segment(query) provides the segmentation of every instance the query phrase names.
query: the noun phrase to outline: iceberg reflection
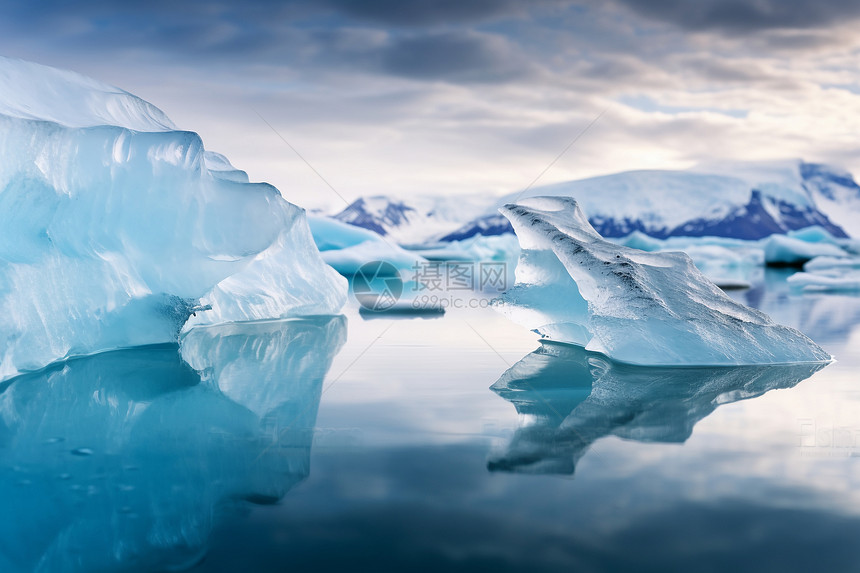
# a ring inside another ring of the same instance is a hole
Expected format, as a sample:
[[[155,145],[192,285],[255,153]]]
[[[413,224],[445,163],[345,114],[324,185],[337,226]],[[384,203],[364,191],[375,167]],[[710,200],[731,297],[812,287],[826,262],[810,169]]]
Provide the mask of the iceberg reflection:
[[[727,367],[644,367],[617,363],[578,347],[551,343],[545,343],[505,372],[490,389],[514,405],[521,418],[520,426],[503,453],[491,457],[487,467],[492,471],[558,474],[573,474],[578,461],[596,440],[609,435],[642,442],[683,443],[689,438],[696,423],[706,417],[720,405],[760,396],[772,389],[793,387],[825,366],[820,363]]]
[[[30,571],[161,570],[187,568],[202,559],[208,537],[219,516],[241,507],[239,500],[274,503],[308,475],[310,451],[323,378],[346,336],[345,318],[337,317],[214,327],[189,332],[180,350],[174,344],[117,351],[70,361],[56,367],[13,379],[0,387],[0,487],[5,494],[0,519],[0,571]]]

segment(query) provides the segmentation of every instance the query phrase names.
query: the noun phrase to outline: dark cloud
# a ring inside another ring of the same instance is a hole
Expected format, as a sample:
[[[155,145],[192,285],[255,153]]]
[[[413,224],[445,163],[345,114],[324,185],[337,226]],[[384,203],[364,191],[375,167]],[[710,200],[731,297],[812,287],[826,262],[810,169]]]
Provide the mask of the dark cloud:
[[[472,23],[526,12],[526,6],[553,4],[559,5],[570,4],[571,0],[532,0],[528,5],[520,0],[329,0],[329,4],[345,14],[362,20],[397,26],[430,26],[444,24],[457,24]]]
[[[811,30],[779,30],[767,31],[752,38],[745,38],[745,40],[753,40],[749,44],[749,49],[754,49],[759,53],[781,53],[792,52],[800,54],[807,53],[813,53],[818,50],[843,46],[850,42],[853,34],[840,34],[826,28]]]
[[[470,82],[496,82],[523,77],[531,67],[504,37],[462,28],[444,31],[416,28],[397,30],[356,24],[356,18],[375,14],[417,24],[476,18],[514,9],[514,1],[468,0],[464,2],[403,2],[330,0],[332,4],[295,1],[280,3],[252,0],[241,5],[222,2],[203,2],[199,0],[179,4],[157,0],[145,6],[135,3],[117,5],[99,0],[84,0],[71,8],[63,2],[50,0],[37,8],[19,5],[11,9],[11,17],[0,23],[0,34],[10,38],[39,36],[38,45],[81,54],[98,54],[108,48],[113,55],[140,58],[142,54],[175,62],[236,65],[249,61],[309,70],[356,71],[435,81]]]
[[[483,34],[458,32],[423,35],[398,39],[389,44],[381,55],[381,64],[384,71],[391,74],[422,79],[441,79],[482,82],[496,82],[518,78],[528,73],[530,66],[519,57],[502,38]]]
[[[854,0],[640,0],[616,0],[644,17],[674,24],[689,30],[715,30],[733,33],[744,33],[772,29],[798,29],[817,28],[860,17],[860,2]]]
[[[0,8],[4,16],[0,24],[0,32],[8,44],[16,38],[36,41],[42,46],[82,53],[110,50],[114,55],[129,51],[168,54],[175,57],[192,56],[196,57],[232,55],[238,57],[264,53],[292,39],[289,33],[283,33],[289,24],[313,16],[302,3],[284,3],[250,0],[242,4],[196,0],[185,2],[154,0],[145,4],[141,2],[118,3],[101,0],[87,0],[71,3],[54,0],[46,0],[37,4],[25,3],[11,3],[0,0]]]

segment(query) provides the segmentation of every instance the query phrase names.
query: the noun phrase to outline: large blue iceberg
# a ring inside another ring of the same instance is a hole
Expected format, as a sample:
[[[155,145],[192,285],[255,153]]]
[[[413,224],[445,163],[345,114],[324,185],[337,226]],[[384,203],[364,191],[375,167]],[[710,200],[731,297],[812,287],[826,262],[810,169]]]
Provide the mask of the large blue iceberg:
[[[829,361],[831,356],[799,331],[774,323],[767,315],[731,300],[696,268],[688,255],[678,252],[651,253],[607,242],[592,227],[574,199],[563,197],[536,197],[502,207],[501,212],[510,220],[522,248],[515,286],[503,295],[498,306],[516,321],[531,327],[547,338],[584,347],[622,362],[645,365],[732,365]]]
[[[304,210],[285,201],[276,188],[266,184],[250,184],[245,173],[233,167],[223,156],[206,151],[197,133],[178,130],[161,110],[131,94],[73,73],[8,58],[0,59],[0,261],[0,381],[68,357],[124,347],[175,341],[180,332],[198,326],[241,321],[337,313],[346,301],[347,282],[323,262],[309,232]]]

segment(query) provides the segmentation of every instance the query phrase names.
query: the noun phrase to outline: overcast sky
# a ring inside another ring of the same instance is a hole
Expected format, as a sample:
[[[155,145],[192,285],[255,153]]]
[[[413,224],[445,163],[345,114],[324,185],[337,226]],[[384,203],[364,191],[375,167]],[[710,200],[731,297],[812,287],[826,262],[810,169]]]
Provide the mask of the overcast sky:
[[[93,0],[8,3],[0,0],[0,44],[3,54],[72,69],[133,92],[163,109],[181,128],[200,132],[207,148],[224,153],[254,179],[275,183],[288,199],[308,207],[340,208],[344,203],[292,152],[267,123],[291,144],[347,199],[369,194],[504,193],[526,187],[599,113],[606,112],[539,181],[547,183],[637,168],[685,168],[707,160],[797,158],[834,163],[860,174],[860,2],[849,0],[435,0],[299,0],[288,2],[150,1],[142,4]]]

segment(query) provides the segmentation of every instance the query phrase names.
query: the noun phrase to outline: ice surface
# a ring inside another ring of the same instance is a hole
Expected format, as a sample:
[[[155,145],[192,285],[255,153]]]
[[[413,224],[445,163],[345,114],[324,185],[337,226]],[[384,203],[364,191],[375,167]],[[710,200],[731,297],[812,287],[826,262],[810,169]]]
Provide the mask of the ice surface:
[[[821,369],[825,364],[808,364],[698,368],[654,368],[619,364],[576,347],[546,343],[514,365],[492,386],[492,390],[516,407],[521,424],[504,450],[493,455],[488,463],[490,470],[529,473],[573,474],[578,461],[598,439],[609,436],[644,442],[683,443],[689,438],[696,423],[711,414],[718,406],[759,396],[773,389],[792,387]]]
[[[51,122],[65,127],[78,128],[108,125],[120,126],[137,131],[161,132],[176,130],[172,121],[157,107],[125,91],[73,72],[6,57],[0,56],[0,115],[10,118]]]
[[[322,261],[309,233],[303,210],[285,201],[273,186],[247,183],[247,177],[220,155],[205,151],[198,134],[176,130],[159,109],[125,92],[72,73],[0,57],[0,257],[0,380],[67,357],[130,346],[175,341],[180,330],[197,325],[338,312],[346,299],[346,282]]]
[[[830,356],[800,332],[777,324],[764,314],[733,301],[696,269],[689,257],[682,253],[650,253],[616,245],[605,240],[591,227],[574,199],[560,197],[538,197],[507,205],[501,211],[511,221],[523,250],[517,270],[517,284],[502,296],[499,305],[513,319],[535,329],[545,338],[581,346],[622,362],[647,365],[729,365],[828,361]]]
[[[219,519],[247,506],[246,502],[273,504],[309,474],[313,434],[324,376],[346,335],[343,317],[227,325],[191,331],[183,343],[182,353],[199,372],[184,363],[175,344],[109,352],[78,359],[9,381],[0,395],[0,487],[7,492],[0,517],[0,562],[4,573],[40,571],[171,571],[188,569],[204,556],[209,537]]]

